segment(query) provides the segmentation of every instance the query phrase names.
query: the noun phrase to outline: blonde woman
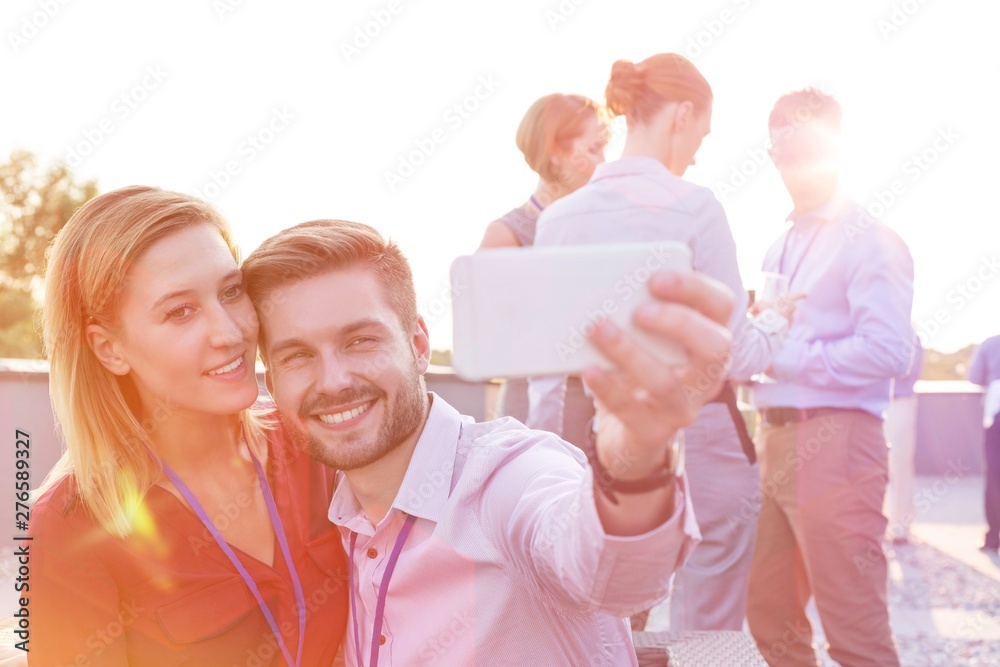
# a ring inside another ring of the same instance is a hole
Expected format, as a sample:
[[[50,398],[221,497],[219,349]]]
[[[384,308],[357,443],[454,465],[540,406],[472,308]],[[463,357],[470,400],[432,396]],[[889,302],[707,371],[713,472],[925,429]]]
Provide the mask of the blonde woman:
[[[538,185],[527,201],[488,225],[479,249],[501,247],[527,247],[533,244],[537,219],[542,210],[554,201],[578,189],[588,181],[597,165],[604,162],[604,149],[607,143],[607,127],[597,103],[583,96],[556,93],[540,98],[529,107],[518,128],[515,141],[527,164],[539,177]]]
[[[480,249],[504,247],[528,247],[533,246],[537,221],[542,211],[553,202],[583,186],[589,180],[597,165],[604,162],[604,151],[608,138],[606,120],[597,103],[581,95],[551,94],[536,100],[524,115],[516,134],[516,143],[529,167],[539,176],[538,185],[528,200],[488,225]],[[541,378],[534,381],[536,386],[551,387],[561,398],[559,403],[550,402],[540,408],[555,407],[553,414],[535,415],[529,423],[529,385],[526,379],[507,380],[500,389],[499,414],[512,416],[529,425],[544,428],[581,447],[586,444],[587,434],[584,427],[593,415],[592,401],[584,392],[580,377]]]
[[[129,187],[99,196],[78,210],[52,244],[46,274],[44,337],[50,361],[50,394],[67,449],[44,483],[33,510],[30,531],[35,541],[31,586],[31,665],[97,664],[110,666],[225,665],[318,665],[332,662],[345,626],[344,557],[334,527],[324,518],[330,492],[328,472],[291,447],[270,412],[249,410],[259,394],[254,372],[258,322],[242,283],[237,250],[226,221],[208,204],[184,195],[147,187]]]

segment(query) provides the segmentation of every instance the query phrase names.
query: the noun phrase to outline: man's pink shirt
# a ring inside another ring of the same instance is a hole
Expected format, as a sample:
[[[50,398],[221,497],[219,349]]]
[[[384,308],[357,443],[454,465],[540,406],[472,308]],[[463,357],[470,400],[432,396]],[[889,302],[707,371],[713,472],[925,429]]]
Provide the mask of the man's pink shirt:
[[[653,531],[636,537],[607,536],[596,511],[591,470],[580,450],[545,432],[528,430],[510,417],[478,424],[433,394],[430,412],[391,511],[373,528],[341,472],[328,517],[341,528],[346,549],[352,530],[358,534],[353,560],[361,656],[358,660],[350,616],[344,644],[348,666],[368,663],[378,589],[391,551],[407,513],[417,518],[392,574],[386,601],[378,665],[636,665],[627,616],[662,601],[668,594],[671,575],[679,569],[700,538],[683,477],[677,481],[674,516]]]

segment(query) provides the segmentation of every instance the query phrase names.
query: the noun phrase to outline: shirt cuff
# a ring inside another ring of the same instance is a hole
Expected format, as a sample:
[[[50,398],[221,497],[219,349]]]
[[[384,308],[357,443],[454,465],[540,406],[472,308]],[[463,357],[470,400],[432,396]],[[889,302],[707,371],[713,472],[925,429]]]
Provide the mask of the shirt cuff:
[[[675,548],[682,542],[686,545],[690,542],[689,552],[702,537],[696,520],[692,503],[687,488],[687,479],[685,473],[675,477],[674,510],[671,516],[663,523],[649,531],[640,535],[626,536],[611,535],[604,532],[603,538],[607,545],[612,546],[620,555],[645,554],[650,550],[650,543],[656,543],[654,549]],[[593,470],[588,467],[588,482],[593,493]],[[596,509],[596,499],[592,497],[591,501]]]
[[[769,336],[775,335],[784,336],[790,326],[790,322],[784,315],[777,311],[772,309],[765,309],[752,319],[753,326]]]
[[[669,595],[671,578],[683,565],[700,540],[701,536],[687,489],[687,478],[683,474],[675,480],[674,512],[665,522],[644,534],[632,536],[616,536],[605,534],[591,497],[592,524],[598,531],[599,559],[594,572],[593,601],[603,610],[616,616],[626,616],[661,602]],[[593,492],[592,472],[589,468],[584,482],[589,483]]]

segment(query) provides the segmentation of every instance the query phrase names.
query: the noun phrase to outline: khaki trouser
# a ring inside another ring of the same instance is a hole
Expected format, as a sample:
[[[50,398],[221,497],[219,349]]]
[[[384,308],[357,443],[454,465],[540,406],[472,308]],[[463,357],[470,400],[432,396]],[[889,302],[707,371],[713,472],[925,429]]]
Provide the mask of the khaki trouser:
[[[763,426],[758,445],[763,498],[751,571],[747,616],[750,629],[762,654],[771,666],[816,666],[818,661],[805,608],[810,596],[814,596],[829,646],[830,656],[844,667],[872,666],[898,667],[899,661],[889,621],[887,601],[887,562],[880,543],[888,522],[881,512],[887,481],[887,450],[881,419],[860,410],[836,412],[785,426]]]

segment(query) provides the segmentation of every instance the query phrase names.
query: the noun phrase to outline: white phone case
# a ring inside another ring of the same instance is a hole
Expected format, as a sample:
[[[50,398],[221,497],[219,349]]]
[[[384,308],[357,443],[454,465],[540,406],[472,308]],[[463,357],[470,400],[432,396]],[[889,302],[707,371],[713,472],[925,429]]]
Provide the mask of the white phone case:
[[[594,363],[607,368],[608,363],[586,339],[595,322],[606,318],[633,332],[649,351],[670,364],[680,364],[687,359],[681,346],[635,330],[631,323],[633,310],[649,296],[644,284],[654,270],[691,271],[691,251],[684,243],[662,242],[526,248],[491,249],[455,259],[451,269],[454,318],[453,367],[461,377],[477,381],[500,377],[521,377],[552,374],[577,374]]]

